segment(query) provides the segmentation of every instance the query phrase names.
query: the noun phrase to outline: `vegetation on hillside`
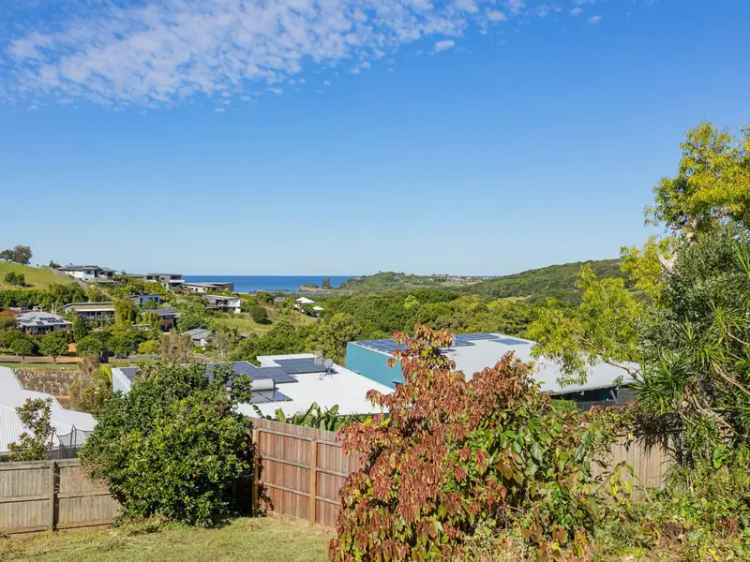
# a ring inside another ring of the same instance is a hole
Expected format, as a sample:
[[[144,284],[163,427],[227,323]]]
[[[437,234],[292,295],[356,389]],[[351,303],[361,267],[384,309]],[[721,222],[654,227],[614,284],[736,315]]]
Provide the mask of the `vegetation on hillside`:
[[[24,280],[24,286],[35,289],[48,289],[53,285],[72,285],[76,282],[71,278],[48,267],[27,265],[10,261],[0,260],[0,289],[13,289],[19,285],[7,281],[7,276],[12,273],[15,276],[23,276]]]

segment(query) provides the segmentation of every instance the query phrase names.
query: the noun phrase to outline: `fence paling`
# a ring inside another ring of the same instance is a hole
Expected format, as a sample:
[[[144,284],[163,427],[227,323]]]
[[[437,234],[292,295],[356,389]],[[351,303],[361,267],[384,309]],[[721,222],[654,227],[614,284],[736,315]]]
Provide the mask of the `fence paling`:
[[[83,473],[78,460],[64,460],[17,463],[0,463],[0,532],[7,534],[104,525],[110,524],[118,513],[119,506],[99,482],[92,481]]]
[[[257,456],[255,485],[253,489],[253,506],[257,506],[258,487],[265,489],[271,502],[270,509],[274,512],[308,520],[325,526],[334,527],[340,506],[339,493],[346,478],[359,467],[359,460],[344,453],[341,443],[337,442],[335,433],[266,420],[255,420],[253,434]],[[670,464],[665,452],[659,448],[646,449],[640,442],[627,447],[622,443],[617,443],[610,449],[607,470],[622,462],[631,467],[636,478],[646,487],[658,487],[663,484]]]

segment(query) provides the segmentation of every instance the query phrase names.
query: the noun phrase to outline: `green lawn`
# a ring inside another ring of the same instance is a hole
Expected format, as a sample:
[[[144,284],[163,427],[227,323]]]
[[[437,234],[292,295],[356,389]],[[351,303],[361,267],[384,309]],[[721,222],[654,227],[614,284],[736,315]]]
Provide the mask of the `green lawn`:
[[[6,274],[11,272],[24,275],[26,283],[29,288],[34,288],[43,289],[47,288],[52,284],[63,284],[67,285],[75,283],[73,279],[65,275],[47,267],[37,267],[24,265],[6,261],[0,259],[0,289],[19,288],[5,282],[5,278]]]
[[[259,519],[240,518],[219,529],[200,529],[171,525],[160,528],[149,528],[147,524],[92,530],[77,530],[0,538],[0,561],[69,562],[298,562],[324,562],[327,558],[327,546],[330,536],[327,532],[301,521],[291,521],[271,517]]]
[[[271,330],[276,323],[283,320],[288,322],[294,326],[301,326],[315,323],[316,319],[296,311],[286,311],[282,312],[271,306],[265,307],[269,317],[270,323],[266,324],[259,324],[254,321],[248,313],[233,314],[229,313],[221,313],[217,314],[213,317],[213,321],[218,325],[228,328],[236,329],[241,335],[248,336],[254,334],[262,334]]]

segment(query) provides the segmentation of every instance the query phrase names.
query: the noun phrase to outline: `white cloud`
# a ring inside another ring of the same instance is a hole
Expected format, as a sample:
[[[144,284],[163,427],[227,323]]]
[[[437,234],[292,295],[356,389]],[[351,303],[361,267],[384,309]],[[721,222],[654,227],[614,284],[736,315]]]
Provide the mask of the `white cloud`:
[[[598,15],[597,15],[590,17],[588,20],[589,23],[593,25],[599,24],[602,20],[602,16]]]
[[[495,22],[499,22],[507,20],[507,16],[502,12],[498,10],[491,10],[487,12],[487,17],[490,21]]]
[[[570,10],[570,14],[573,16],[578,16],[582,14],[583,13],[583,9],[579,6],[577,6]]]
[[[113,105],[159,106],[199,95],[209,97],[280,91],[283,84],[300,77],[309,66],[338,67],[357,73],[408,43],[442,37],[433,44],[435,53],[448,49],[471,27],[484,31],[488,24],[525,14],[528,6],[523,0],[143,0],[127,8],[113,2],[86,3],[87,9],[57,10],[52,18],[40,13],[36,21],[26,9],[23,17],[0,34],[0,95],[32,101],[50,95],[61,101],[82,98]],[[586,0],[568,0],[572,6]]]
[[[434,43],[434,52],[437,53],[453,48],[455,45],[455,41],[451,40],[442,40]]]

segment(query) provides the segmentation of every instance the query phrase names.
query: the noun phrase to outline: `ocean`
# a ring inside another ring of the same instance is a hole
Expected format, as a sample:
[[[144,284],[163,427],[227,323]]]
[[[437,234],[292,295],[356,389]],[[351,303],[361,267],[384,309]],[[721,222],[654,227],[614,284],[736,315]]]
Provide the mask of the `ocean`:
[[[184,275],[185,281],[198,283],[209,282],[234,282],[234,291],[251,293],[259,291],[296,293],[302,285],[313,285],[321,286],[324,279],[329,278],[333,287],[338,287],[353,276],[243,276],[221,275]]]

